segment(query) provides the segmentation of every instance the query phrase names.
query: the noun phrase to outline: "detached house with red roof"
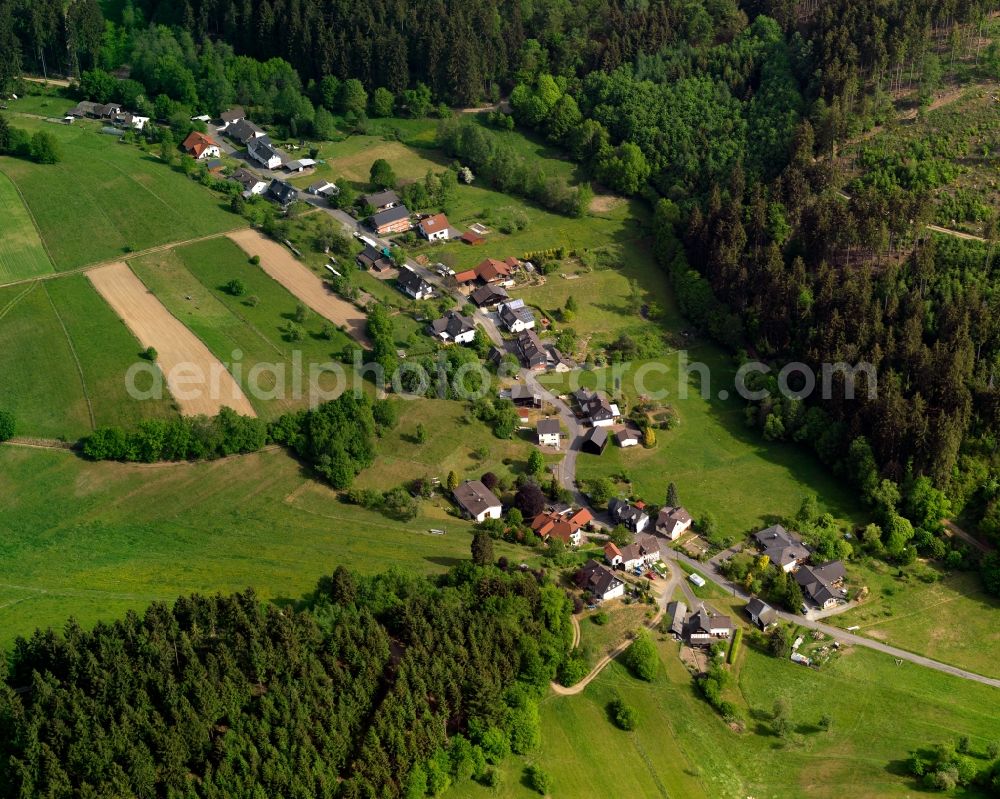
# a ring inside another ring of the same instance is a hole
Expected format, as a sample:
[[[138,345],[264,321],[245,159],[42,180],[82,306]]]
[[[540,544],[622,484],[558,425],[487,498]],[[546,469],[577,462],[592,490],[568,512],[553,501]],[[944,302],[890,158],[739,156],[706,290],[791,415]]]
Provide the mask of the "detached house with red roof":
[[[431,242],[436,241],[443,241],[448,239],[450,228],[448,220],[445,214],[441,213],[423,218],[418,225],[419,233],[426,239]]]
[[[218,158],[221,154],[218,144],[208,136],[198,131],[192,131],[184,141],[182,146],[186,153],[198,160],[202,160],[210,158]]]

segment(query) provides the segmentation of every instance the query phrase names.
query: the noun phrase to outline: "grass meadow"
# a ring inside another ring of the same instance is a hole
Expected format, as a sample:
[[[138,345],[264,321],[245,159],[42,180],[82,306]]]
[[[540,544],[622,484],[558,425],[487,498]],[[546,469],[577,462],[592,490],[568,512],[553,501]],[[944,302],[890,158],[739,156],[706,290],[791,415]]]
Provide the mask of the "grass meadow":
[[[991,677],[1000,677],[997,655],[1000,650],[1000,635],[996,623],[1000,608],[1000,600],[985,593],[980,576],[972,571],[938,575],[929,565],[925,570],[941,579],[930,583],[921,582],[911,570],[903,571],[873,560],[860,575],[850,575],[855,586],[869,588],[869,596],[863,604],[845,613],[832,617],[829,622],[841,627],[860,626],[856,633]]]
[[[4,174],[0,171],[0,216],[4,221],[4,232],[0,240],[0,284],[39,276],[53,272],[53,268],[33,221],[15,186]]]
[[[43,129],[55,136],[63,153],[60,163],[42,166],[22,159],[0,157],[0,170],[17,185],[35,220],[57,271],[115,259],[130,252],[240,227],[238,218],[232,215],[218,196],[137,148],[120,143],[117,138],[100,134],[97,122],[82,122],[69,126],[53,124],[35,118],[11,114],[11,123],[30,132]]]
[[[639,682],[618,662],[611,663],[579,696],[547,696],[542,703],[542,744],[537,754],[509,759],[504,765],[501,787],[495,791],[466,783],[454,790],[461,797],[499,796],[523,799],[536,795],[522,781],[525,764],[537,763],[551,775],[554,796],[634,796],[795,799],[818,799],[911,797],[920,791],[905,773],[903,762],[911,750],[970,735],[973,753],[981,753],[997,735],[994,690],[908,664],[898,668],[892,658],[861,649],[850,650],[819,671],[770,657],[744,644],[729,695],[743,710],[748,720],[745,733],[733,732],[696,692],[690,676],[678,658],[676,642],[660,641],[661,669],[653,683]],[[619,696],[637,710],[639,724],[633,732],[624,732],[611,725],[606,707]],[[785,741],[772,734],[770,720],[775,702],[780,696],[787,699],[795,732]],[[833,717],[830,731],[821,731],[817,723],[825,713]],[[985,797],[972,787],[961,796]]]
[[[0,446],[0,528],[6,530],[0,542],[0,648],[38,626],[60,626],[72,615],[86,625],[183,594],[237,591],[252,585],[263,599],[296,599],[312,589],[317,579],[341,564],[368,574],[394,566],[413,572],[434,574],[469,556],[470,524],[444,515],[429,505],[414,522],[403,524],[339,501],[333,492],[311,480],[299,464],[281,449],[210,463],[147,466],[84,462],[69,452]],[[530,551],[496,542],[496,554],[523,559]],[[446,536],[428,535],[430,526],[447,530]]]
[[[5,377],[0,383],[0,406],[14,413],[20,435],[74,440],[98,426],[118,425],[131,428],[143,418],[168,416],[175,412],[170,399],[142,401],[129,397],[125,379],[127,368],[138,360],[141,346],[81,274],[0,289],[0,371]]]

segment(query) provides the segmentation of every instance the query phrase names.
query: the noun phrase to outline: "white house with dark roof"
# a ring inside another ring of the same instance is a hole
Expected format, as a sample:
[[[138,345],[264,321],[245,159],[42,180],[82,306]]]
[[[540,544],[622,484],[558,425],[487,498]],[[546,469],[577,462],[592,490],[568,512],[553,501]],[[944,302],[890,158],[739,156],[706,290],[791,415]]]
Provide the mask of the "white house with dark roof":
[[[655,526],[656,532],[671,540],[676,540],[693,525],[693,519],[688,511],[682,507],[668,507],[660,508]]]
[[[777,611],[758,597],[751,597],[746,606],[745,610],[751,621],[761,629],[765,630],[778,621]]]
[[[595,560],[591,559],[574,574],[574,582],[582,590],[587,592],[597,601],[605,601],[622,597],[624,593],[624,583],[611,571]]]
[[[833,561],[818,566],[804,565],[795,573],[796,582],[801,586],[804,596],[815,605],[821,609],[828,609],[846,601],[847,593],[843,586],[846,571],[842,561]]]
[[[719,640],[727,640],[732,633],[733,627],[730,617],[712,612],[703,603],[697,610],[690,615],[685,624],[685,637],[692,646],[708,646]]]
[[[429,326],[429,331],[431,335],[445,343],[468,344],[473,342],[475,338],[475,325],[472,318],[463,316],[455,310],[447,312],[444,317],[433,321]]]
[[[243,188],[242,194],[246,198],[264,193],[268,186],[268,182],[249,170],[241,168],[230,174],[230,179],[240,184]]]
[[[280,152],[274,147],[269,138],[265,136],[249,139],[247,146],[249,156],[260,165],[268,169],[276,169],[281,166],[284,160]]]
[[[546,446],[558,448],[561,442],[561,426],[558,418],[548,418],[538,421],[536,428],[537,437],[539,446]]]
[[[655,536],[649,535],[637,535],[631,544],[620,547],[609,541],[604,548],[605,560],[613,567],[620,567],[629,571],[638,568],[642,568],[661,560],[661,556],[659,540]]]
[[[520,333],[534,328],[536,323],[533,312],[525,304],[523,299],[517,299],[500,305],[498,309],[498,318],[506,329],[512,333]]]
[[[798,535],[787,530],[779,523],[754,534],[755,540],[769,560],[787,573],[791,573],[809,558],[810,552]]]
[[[616,498],[609,502],[608,509],[613,525],[621,524],[634,533],[642,533],[649,524],[649,516],[640,508],[623,499]]]
[[[396,279],[397,285],[403,293],[412,298],[418,300],[429,298],[434,295],[434,289],[431,284],[413,270],[407,267],[400,268],[400,270]]]
[[[400,198],[396,192],[392,190],[385,190],[383,191],[362,195],[362,202],[373,209],[373,213],[378,213],[395,207],[401,204]]]
[[[466,515],[479,524],[487,519],[500,519],[502,512],[502,505],[499,499],[480,480],[467,480],[454,489],[453,496],[456,503]]]

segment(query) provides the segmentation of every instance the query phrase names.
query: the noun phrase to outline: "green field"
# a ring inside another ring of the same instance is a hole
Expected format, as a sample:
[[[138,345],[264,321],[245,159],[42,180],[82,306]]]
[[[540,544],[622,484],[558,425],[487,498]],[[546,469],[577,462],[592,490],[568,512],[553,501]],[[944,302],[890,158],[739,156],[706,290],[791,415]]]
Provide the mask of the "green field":
[[[143,418],[169,416],[173,411],[171,401],[140,401],[129,397],[125,380],[127,368],[138,361],[141,346],[81,274],[0,289],[0,372],[5,376],[0,385],[0,406],[13,411],[21,436],[75,439],[89,432],[94,426],[117,425],[130,427]]]
[[[542,702],[542,750],[527,758],[512,758],[504,764],[500,797],[536,797],[521,781],[525,762],[539,763],[552,777],[554,796],[635,796],[793,799],[800,796],[820,799],[906,797],[920,793],[904,774],[902,762],[912,749],[971,735],[973,752],[981,753],[999,732],[994,712],[995,690],[907,664],[898,668],[891,658],[860,649],[852,650],[820,671],[810,670],[745,648],[733,694],[749,719],[746,732],[734,733],[695,692],[689,675],[676,656],[677,645],[670,641],[659,644],[664,668],[653,683],[642,683],[614,662],[579,696],[549,696]],[[619,695],[638,711],[639,725],[634,732],[621,732],[608,721],[607,704]],[[773,736],[769,723],[774,702],[781,695],[789,701],[795,733],[788,742]],[[466,784],[457,790],[459,796],[488,797],[490,790]],[[817,721],[828,712],[834,721],[829,732],[819,730]],[[961,797],[986,796],[970,788]]]
[[[53,268],[33,222],[13,183],[2,173],[0,173],[0,215],[4,220],[4,231],[0,241],[0,284],[51,273]]]
[[[861,606],[831,618],[830,622],[842,627],[860,626],[859,634],[988,676],[1000,677],[997,655],[1000,650],[1000,633],[995,622],[1000,614],[1000,600],[985,593],[979,574],[960,572],[942,576],[939,582],[923,583],[910,571],[899,570],[877,562],[859,574],[850,574],[853,587],[868,587],[870,595]],[[929,565],[925,570],[936,575]]]
[[[239,381],[259,413],[267,419],[308,403],[308,381],[310,364],[321,365],[336,359],[350,339],[335,329],[330,340],[320,336],[326,321],[312,313],[303,325],[305,336],[300,342],[287,341],[282,329],[294,315],[299,301],[259,268],[249,264],[246,254],[227,238],[219,238],[139,257],[129,262],[136,273],[171,313],[189,328],[225,364],[240,363]],[[264,368],[254,380],[269,394],[260,396],[249,388],[254,366],[272,364],[285,375],[285,390],[281,391],[274,370]],[[302,395],[297,400],[293,393],[293,360],[300,356],[303,370]],[[243,280],[247,294],[237,298],[223,289],[233,279]],[[324,375],[319,384],[323,390],[332,390],[335,380],[329,375]]]
[[[367,574],[395,566],[414,572],[440,572],[469,553],[469,524],[444,516],[431,506],[411,523],[403,524],[339,501],[332,492],[309,479],[299,464],[280,450],[209,463],[144,466],[85,462],[64,451],[43,451],[4,446],[0,448],[0,527],[5,531],[0,541],[0,647],[39,626],[60,625],[72,615],[86,625],[144,607],[151,601],[196,592],[236,591],[252,585],[264,599],[296,599],[313,588],[317,579],[342,564]],[[531,551],[496,542],[496,553],[523,560]],[[427,534],[430,526],[448,531],[443,537]]]
[[[182,241],[241,226],[238,218],[232,215],[219,197],[134,146],[122,144],[114,137],[101,135],[97,124],[85,122],[67,127],[13,114],[10,123],[33,132],[42,128],[58,139],[63,159],[56,165],[40,165],[21,159],[0,157],[0,169],[17,185],[41,232],[41,236],[57,270],[66,270],[175,241]]]

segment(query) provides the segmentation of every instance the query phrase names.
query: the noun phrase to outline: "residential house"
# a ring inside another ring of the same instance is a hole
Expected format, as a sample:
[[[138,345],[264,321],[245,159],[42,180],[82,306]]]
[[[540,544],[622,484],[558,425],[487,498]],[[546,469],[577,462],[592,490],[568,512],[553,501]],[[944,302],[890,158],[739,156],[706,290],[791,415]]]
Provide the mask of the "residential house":
[[[621,524],[634,533],[641,533],[648,525],[650,520],[648,515],[640,508],[623,499],[615,498],[610,501],[608,508],[613,524]]]
[[[459,312],[453,310],[446,313],[444,317],[433,321],[429,326],[429,333],[436,338],[446,343],[466,344],[472,343],[475,337],[475,324],[471,317],[462,316]]]
[[[385,251],[376,248],[370,245],[366,245],[362,252],[356,257],[356,261],[361,268],[372,269],[377,272],[393,268],[395,265]]]
[[[417,273],[408,267],[405,266],[400,269],[396,279],[397,287],[405,294],[413,299],[420,300],[433,296],[434,290],[433,286]]]
[[[500,305],[498,309],[498,316],[500,321],[507,330],[512,333],[520,333],[535,327],[535,319],[532,311],[525,304],[523,299],[518,299]]]
[[[434,215],[425,217],[421,219],[418,225],[419,233],[430,242],[448,240],[450,228],[446,214],[439,213]]]
[[[470,300],[479,307],[484,308],[488,308],[505,301],[509,299],[507,293],[503,288],[496,286],[489,285],[478,288],[470,294]],[[456,279],[460,276],[456,275]]]
[[[268,187],[268,183],[252,172],[244,168],[240,168],[230,175],[230,179],[240,183],[244,190],[242,193],[245,198],[264,193]]]
[[[809,558],[810,552],[797,534],[789,532],[782,525],[777,524],[755,533],[754,537],[758,544],[770,561],[787,573],[791,573],[801,564]]]
[[[581,415],[587,419],[592,426],[610,427],[614,425],[616,419],[620,414],[618,407],[601,394],[582,388],[574,392],[574,397],[579,407]]]
[[[518,357],[525,368],[535,370],[544,369],[547,362],[545,351],[536,333],[530,329],[520,333],[515,342]]]
[[[386,190],[364,195],[362,196],[363,204],[372,208],[373,214],[377,214],[384,211],[394,208],[401,204],[401,200],[396,192],[392,190]]]
[[[221,125],[216,129],[221,133],[227,133],[231,127],[246,119],[245,110],[239,106],[225,111],[220,115]]]
[[[510,389],[510,399],[517,407],[541,407],[541,396],[534,391],[531,387],[522,383],[517,383]]]
[[[248,154],[252,159],[265,168],[273,170],[281,166],[284,159],[282,155],[273,145],[267,136],[262,136],[250,139],[247,145]]]
[[[151,118],[134,114],[130,112],[118,112],[112,118],[112,124],[118,127],[127,128],[142,131]]]
[[[325,180],[320,180],[310,185],[307,189],[308,193],[318,196],[329,197],[339,194],[339,188],[332,182]]]
[[[682,507],[672,507],[666,506],[659,511],[655,527],[656,532],[671,540],[675,540],[692,527],[693,519],[687,510]]]
[[[746,606],[745,610],[752,622],[762,630],[766,630],[770,626],[776,623],[778,619],[777,611],[757,597],[751,597]]]
[[[289,184],[281,180],[273,179],[266,189],[265,196],[277,203],[284,208],[286,208],[297,199],[297,190]]]
[[[198,160],[202,160],[212,158],[218,158],[221,153],[219,146],[215,141],[206,135],[198,131],[193,131],[183,140],[182,147],[186,153]]]
[[[795,574],[796,581],[802,588],[805,598],[821,609],[827,609],[845,601],[847,593],[843,586],[846,571],[842,561],[833,561],[819,566],[803,565]]]
[[[602,427],[593,427],[584,435],[581,445],[581,450],[588,453],[596,455],[601,455],[606,447],[608,438],[606,429]]]
[[[469,518],[479,524],[487,519],[500,519],[502,512],[502,505],[499,499],[479,480],[466,480],[454,490],[453,495],[456,503]]]
[[[475,271],[479,280],[484,284],[499,283],[504,283],[510,279],[512,274],[512,268],[508,263],[491,258],[487,258],[475,267]]]
[[[659,539],[651,535],[637,535],[631,544],[621,547],[609,541],[604,548],[605,558],[609,565],[629,571],[639,568],[643,568],[661,560]]]
[[[616,431],[614,435],[615,440],[618,445],[623,448],[637,446],[640,442],[640,431],[634,426],[626,424]]]
[[[558,448],[561,442],[561,426],[558,418],[549,418],[538,421],[536,428],[537,438],[539,446],[546,446]]]
[[[597,601],[605,601],[624,596],[624,583],[609,570],[595,560],[591,559],[575,573],[574,580],[577,586],[582,590],[588,593]]]
[[[226,128],[224,132],[226,136],[237,141],[241,144],[246,146],[254,139],[267,137],[265,131],[249,120],[245,119],[241,119]]]
[[[565,373],[578,368],[578,364],[573,360],[567,357],[554,345],[548,344],[546,347],[548,354],[548,367],[559,373]]]
[[[473,284],[478,278],[474,269],[460,272],[454,275],[455,284],[460,286]]]
[[[543,540],[554,538],[561,540],[569,546],[579,546],[582,539],[582,528],[594,519],[588,510],[583,509],[573,512],[568,509],[561,512],[547,510],[535,517],[530,524],[531,529]]]
[[[370,218],[371,227],[380,235],[385,235],[393,233],[402,233],[410,230],[410,213],[404,205],[395,205],[390,208],[375,214]]]
[[[696,611],[689,616],[685,626],[685,637],[692,646],[709,646],[716,641],[728,639],[732,633],[733,627],[730,617],[711,612],[702,604]]]

